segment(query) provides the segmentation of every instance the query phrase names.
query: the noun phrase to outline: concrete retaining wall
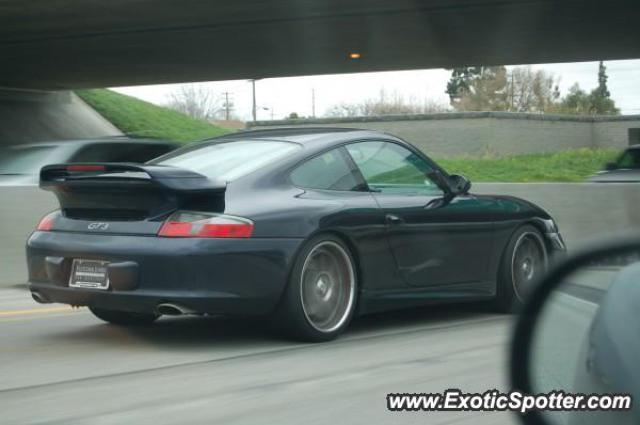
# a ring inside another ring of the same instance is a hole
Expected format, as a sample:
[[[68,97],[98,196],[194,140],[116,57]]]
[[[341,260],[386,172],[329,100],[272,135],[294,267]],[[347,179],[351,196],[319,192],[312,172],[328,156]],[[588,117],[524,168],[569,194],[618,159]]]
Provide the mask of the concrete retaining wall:
[[[251,128],[274,128],[284,126],[314,126],[359,128],[382,131],[396,135],[412,143],[430,155],[447,156],[494,154],[516,154],[550,152],[586,147],[591,148],[599,147],[620,149],[628,144],[628,128],[640,128],[640,116],[594,117],[486,112],[470,112],[468,113],[444,113],[440,114],[330,119],[311,119],[276,121],[261,121],[254,124],[250,123]]]
[[[616,232],[623,232],[633,229],[640,229],[640,211],[637,207],[640,203],[640,185],[629,184],[559,183],[522,184],[518,183],[480,183],[474,185],[472,192],[488,194],[506,194],[521,197],[536,203],[548,210],[556,219],[569,247],[575,248],[595,239],[609,237]],[[26,240],[35,227],[40,217],[57,207],[57,202],[52,194],[40,190],[36,187],[0,187],[0,287],[23,283],[27,280],[24,247]]]
[[[609,147],[618,149],[622,149],[631,144],[629,137],[629,128],[640,128],[640,120],[630,116],[624,116],[617,120],[599,119],[593,122],[592,127],[592,137],[594,146],[601,147]]]
[[[2,122],[0,129],[0,145],[35,142],[40,141],[91,138],[123,134],[119,130],[70,91],[56,92],[30,92],[10,90],[0,90],[0,115]]]

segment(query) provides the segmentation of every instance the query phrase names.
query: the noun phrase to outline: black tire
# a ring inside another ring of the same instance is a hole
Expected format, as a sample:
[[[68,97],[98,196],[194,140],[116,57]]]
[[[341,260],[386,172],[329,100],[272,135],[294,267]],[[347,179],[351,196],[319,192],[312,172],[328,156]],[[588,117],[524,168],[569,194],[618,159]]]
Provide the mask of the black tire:
[[[89,307],[89,310],[98,318],[106,322],[117,325],[126,326],[133,326],[152,324],[159,316],[155,314],[147,313],[138,313],[103,309],[94,307]]]
[[[548,266],[548,252],[542,235],[533,225],[523,225],[514,232],[504,250],[498,270],[497,285],[497,294],[495,302],[495,307],[499,312],[510,313],[517,311],[522,305],[523,301],[535,283],[546,270]],[[530,250],[538,252],[525,253]]]
[[[314,237],[307,241],[297,256],[284,293],[276,310],[274,321],[277,330],[292,338],[308,342],[322,342],[334,339],[346,329],[352,318],[355,310],[358,290],[356,266],[351,252],[340,238],[327,234]]]

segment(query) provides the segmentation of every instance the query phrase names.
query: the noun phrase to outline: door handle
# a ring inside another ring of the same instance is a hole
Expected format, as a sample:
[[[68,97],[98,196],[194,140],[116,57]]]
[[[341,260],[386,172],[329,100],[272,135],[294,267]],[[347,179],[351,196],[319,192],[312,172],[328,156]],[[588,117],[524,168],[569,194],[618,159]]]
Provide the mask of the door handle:
[[[392,214],[387,214],[385,218],[388,224],[397,225],[397,224],[401,224],[405,221],[402,218],[396,215]]]

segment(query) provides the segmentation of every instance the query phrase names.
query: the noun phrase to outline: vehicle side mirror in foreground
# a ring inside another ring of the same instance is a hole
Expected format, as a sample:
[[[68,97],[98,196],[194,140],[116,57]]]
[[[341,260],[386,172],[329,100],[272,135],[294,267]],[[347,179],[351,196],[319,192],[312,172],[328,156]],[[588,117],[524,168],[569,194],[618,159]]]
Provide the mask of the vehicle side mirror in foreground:
[[[511,377],[513,390],[532,395],[563,392],[561,409],[540,405],[520,416],[525,424],[573,425],[612,424],[640,424],[640,234],[634,238],[600,246],[573,256],[557,264],[530,294],[516,325],[511,352]],[[566,399],[573,396],[583,397],[582,401]],[[574,401],[578,404],[578,408],[566,406]],[[595,403],[598,407],[588,406],[584,403]]]
[[[468,193],[471,188],[471,181],[467,178],[465,176],[459,175],[454,174],[454,175],[449,176],[449,184],[452,190],[455,195],[462,195]]]

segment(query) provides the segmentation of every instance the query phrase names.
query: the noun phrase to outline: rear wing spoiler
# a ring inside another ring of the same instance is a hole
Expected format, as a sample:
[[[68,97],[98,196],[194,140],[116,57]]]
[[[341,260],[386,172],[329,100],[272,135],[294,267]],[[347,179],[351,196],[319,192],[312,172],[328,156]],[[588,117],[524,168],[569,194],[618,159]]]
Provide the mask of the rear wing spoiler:
[[[72,163],[68,164],[54,164],[43,167],[40,172],[40,188],[53,191],[63,186],[68,187],[72,186],[77,187],[88,185],[94,186],[103,184],[107,186],[131,183],[138,184],[146,182],[157,188],[175,192],[188,193],[203,193],[224,192],[227,186],[226,182],[212,180],[201,174],[181,168],[161,165],[151,165],[128,163]]]

